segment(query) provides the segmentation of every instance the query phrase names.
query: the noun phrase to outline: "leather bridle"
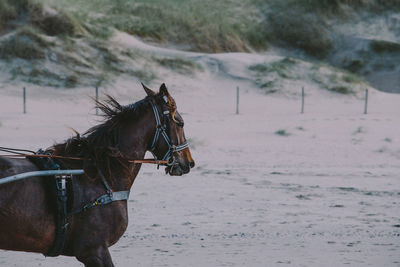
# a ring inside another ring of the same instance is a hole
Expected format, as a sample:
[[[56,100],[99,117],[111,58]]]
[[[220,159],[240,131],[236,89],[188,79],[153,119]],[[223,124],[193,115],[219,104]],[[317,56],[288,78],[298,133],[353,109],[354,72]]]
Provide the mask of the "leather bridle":
[[[171,139],[168,135],[167,130],[166,132],[167,127],[166,123],[169,122],[170,117],[169,115],[171,111],[167,110],[160,112],[156,104],[152,101],[150,101],[154,114],[156,122],[156,129],[151,146],[150,150],[153,155],[155,160],[165,160],[169,162],[165,165],[174,167],[178,164],[173,153],[181,151],[188,148],[188,142],[186,141],[181,144],[177,145],[173,144]],[[168,146],[168,150],[162,158],[158,159],[155,153],[156,145],[161,135],[164,139]],[[168,99],[164,95],[163,100],[168,104]]]

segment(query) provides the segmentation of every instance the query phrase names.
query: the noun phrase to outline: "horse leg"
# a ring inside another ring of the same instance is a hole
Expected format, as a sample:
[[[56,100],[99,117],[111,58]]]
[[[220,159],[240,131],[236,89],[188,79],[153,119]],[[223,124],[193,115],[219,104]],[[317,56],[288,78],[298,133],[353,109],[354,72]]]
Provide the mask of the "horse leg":
[[[85,251],[79,256],[75,257],[85,265],[85,267],[114,267],[111,256],[107,247],[100,247],[96,248],[93,248],[89,250]]]

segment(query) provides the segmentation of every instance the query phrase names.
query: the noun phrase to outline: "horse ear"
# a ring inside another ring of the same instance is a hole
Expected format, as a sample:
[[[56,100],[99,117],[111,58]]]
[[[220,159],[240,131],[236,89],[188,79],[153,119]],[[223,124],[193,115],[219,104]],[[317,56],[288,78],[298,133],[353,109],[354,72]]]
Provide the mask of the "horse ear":
[[[154,92],[154,91],[147,87],[142,83],[141,83],[145,91],[148,96],[153,96],[157,94]]]
[[[159,92],[160,94],[165,96],[169,96],[169,93],[167,88],[164,82],[160,87]]]

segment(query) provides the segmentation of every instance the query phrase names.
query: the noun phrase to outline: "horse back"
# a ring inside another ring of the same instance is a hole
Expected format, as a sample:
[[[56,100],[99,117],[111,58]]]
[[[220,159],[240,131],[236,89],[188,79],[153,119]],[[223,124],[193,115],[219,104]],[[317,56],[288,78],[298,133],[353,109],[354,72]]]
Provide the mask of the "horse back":
[[[28,160],[24,158],[23,159],[17,158],[11,158],[1,157],[0,155],[0,179],[4,177],[5,177],[25,172],[33,171],[37,170],[37,167],[32,163]]]

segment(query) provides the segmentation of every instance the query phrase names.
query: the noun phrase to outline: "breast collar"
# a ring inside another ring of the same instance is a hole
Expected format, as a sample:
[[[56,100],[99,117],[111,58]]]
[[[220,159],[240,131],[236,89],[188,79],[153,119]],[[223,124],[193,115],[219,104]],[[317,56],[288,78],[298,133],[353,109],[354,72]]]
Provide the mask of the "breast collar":
[[[168,116],[171,113],[167,110],[160,113],[158,107],[150,100],[154,114],[156,122],[156,130],[150,150],[156,160],[160,160],[157,157],[155,153],[155,147],[161,134],[169,148],[161,160],[165,160],[169,162],[167,165],[175,165],[175,160],[173,156],[173,152],[178,152],[188,148],[188,142],[186,141],[179,145],[174,145],[171,140],[166,131],[166,121],[169,119]],[[162,118],[162,123],[160,122]],[[168,100],[163,99],[166,101]]]

